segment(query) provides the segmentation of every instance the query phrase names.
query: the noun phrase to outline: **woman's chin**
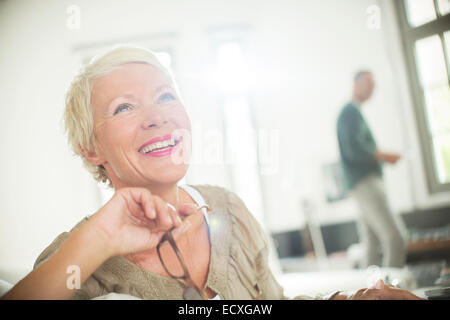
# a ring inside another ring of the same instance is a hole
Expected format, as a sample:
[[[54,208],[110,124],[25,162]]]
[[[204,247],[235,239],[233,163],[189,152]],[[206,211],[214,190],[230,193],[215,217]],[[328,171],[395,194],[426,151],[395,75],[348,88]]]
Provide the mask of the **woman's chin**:
[[[173,168],[166,170],[161,170],[158,174],[158,175],[154,180],[162,184],[167,184],[176,183],[183,179],[185,177],[187,170],[187,165],[180,165],[176,167],[178,168]]]

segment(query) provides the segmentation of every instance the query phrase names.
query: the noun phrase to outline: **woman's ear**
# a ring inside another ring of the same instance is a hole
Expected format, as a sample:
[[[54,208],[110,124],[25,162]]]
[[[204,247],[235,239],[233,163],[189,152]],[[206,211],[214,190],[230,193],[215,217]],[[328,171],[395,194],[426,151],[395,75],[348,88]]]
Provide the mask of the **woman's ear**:
[[[80,150],[84,156],[88,161],[90,163],[93,165],[98,166],[103,165],[106,161],[94,151],[89,151],[85,149],[80,145],[78,145]]]

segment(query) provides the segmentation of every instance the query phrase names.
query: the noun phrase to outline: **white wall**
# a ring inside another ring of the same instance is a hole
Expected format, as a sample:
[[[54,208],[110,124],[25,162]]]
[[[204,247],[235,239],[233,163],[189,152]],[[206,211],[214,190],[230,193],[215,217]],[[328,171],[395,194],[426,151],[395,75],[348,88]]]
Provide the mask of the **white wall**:
[[[210,27],[246,24],[250,27],[247,37],[249,63],[256,79],[252,86],[252,97],[258,127],[279,130],[281,140],[278,173],[263,177],[267,225],[274,231],[298,228],[303,222],[298,204],[300,195],[307,195],[316,200],[321,221],[329,222],[354,218],[356,211],[352,201],[346,200],[332,205],[325,203],[322,189],[320,164],[337,160],[338,153],[335,135],[335,121],[337,113],[350,95],[352,73],[360,67],[373,69],[377,80],[377,92],[364,111],[381,147],[392,150],[410,151],[412,168],[404,161],[394,168],[386,168],[386,182],[392,204],[396,210],[437,205],[447,201],[449,194],[438,197],[427,196],[410,100],[404,73],[398,40],[387,21],[379,31],[366,28],[366,8],[374,2],[367,0],[315,1],[213,1],[207,0],[125,1],[17,1],[0,1],[0,88],[1,92],[0,143],[3,155],[0,159],[0,275],[8,275],[17,280],[31,267],[38,254],[61,232],[69,229],[84,216],[97,211],[100,201],[97,186],[82,166],[80,160],[72,157],[63,134],[61,122],[64,92],[78,68],[83,52],[80,48],[91,44],[133,40],[158,45],[163,41],[156,35],[170,33],[174,35],[167,41],[175,47],[175,61],[180,87],[194,122],[208,128],[220,128],[222,122],[219,106],[209,87],[210,49],[208,43]],[[188,175],[188,183],[231,184],[222,166],[204,166],[194,165]],[[67,28],[67,7],[74,4],[81,8],[81,27],[78,31]],[[392,8],[387,0],[380,4],[388,17]]]

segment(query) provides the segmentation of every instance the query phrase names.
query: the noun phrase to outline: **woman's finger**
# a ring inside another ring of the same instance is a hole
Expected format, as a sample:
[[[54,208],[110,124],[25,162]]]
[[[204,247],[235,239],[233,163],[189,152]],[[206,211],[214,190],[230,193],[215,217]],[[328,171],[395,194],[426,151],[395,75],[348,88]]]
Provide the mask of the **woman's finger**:
[[[149,242],[149,249],[152,249],[156,247],[159,242],[160,242],[163,237],[165,233],[165,231],[151,231],[150,239],[152,239]]]
[[[141,198],[140,191],[131,189],[124,189],[116,193],[117,197],[118,197],[124,201],[126,210],[129,212],[129,217],[133,223],[140,225],[146,225],[147,223],[144,213],[143,207],[141,203]]]
[[[182,235],[190,228],[192,224],[191,223],[189,220],[185,219],[181,224],[181,225],[176,228],[172,231],[172,233],[174,240],[176,240]]]
[[[177,227],[181,225],[182,221],[176,210],[177,209],[172,206],[173,205],[167,204],[168,208],[168,211],[170,215],[174,226]]]
[[[154,201],[153,196],[149,190],[145,189],[139,189],[141,190],[140,195],[140,199],[142,207],[143,207],[146,218],[151,219],[155,219],[156,217],[156,213]]]
[[[160,229],[164,230],[168,230],[173,227],[173,222],[170,215],[169,210],[167,203],[157,196],[153,196],[153,199],[155,204],[158,223]]]
[[[140,220],[155,219],[156,217],[155,207],[152,195],[150,191],[146,189],[142,188],[129,188],[129,193],[133,202],[135,203],[130,204],[134,207],[139,205],[139,216],[137,216]]]

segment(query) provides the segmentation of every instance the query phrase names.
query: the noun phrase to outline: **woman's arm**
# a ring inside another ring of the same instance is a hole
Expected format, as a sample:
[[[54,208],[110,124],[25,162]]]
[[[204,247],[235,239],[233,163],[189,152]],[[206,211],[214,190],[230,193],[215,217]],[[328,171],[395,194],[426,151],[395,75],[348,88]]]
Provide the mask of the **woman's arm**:
[[[79,275],[79,281],[80,285],[100,266],[110,257],[110,254],[105,237],[88,223],[87,223],[79,229],[75,230],[56,252],[46,261],[28,275],[1,298],[4,299],[68,299],[75,293],[75,289],[71,280]],[[73,265],[75,269],[67,269]],[[75,272],[69,271],[67,270],[75,270]]]
[[[174,227],[173,235],[175,240],[189,228],[190,222],[186,219],[183,223],[177,214],[186,215],[195,212],[193,208],[187,207],[180,207],[177,212],[168,209],[167,205],[159,198],[151,194],[148,190],[140,188],[125,188],[117,191],[109,202],[78,229],[75,229],[57,251],[4,295],[1,299],[69,299],[75,292],[73,280],[81,286],[90,276],[97,269],[109,258],[120,255],[154,249],[166,231]],[[79,275],[79,279],[73,279]]]

